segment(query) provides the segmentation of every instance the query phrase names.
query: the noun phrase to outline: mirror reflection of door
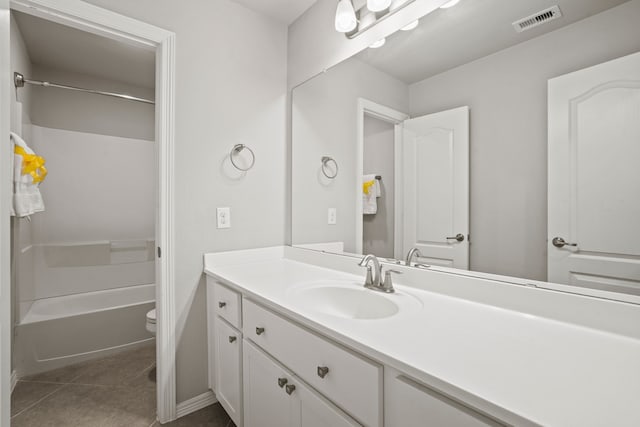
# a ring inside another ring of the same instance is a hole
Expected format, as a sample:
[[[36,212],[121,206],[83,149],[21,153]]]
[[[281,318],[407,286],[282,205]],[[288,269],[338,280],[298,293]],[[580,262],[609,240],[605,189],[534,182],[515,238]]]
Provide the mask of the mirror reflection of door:
[[[549,80],[548,259],[548,281],[575,285],[595,289],[640,294],[640,168],[638,164],[640,157],[640,53],[631,55]]]
[[[405,255],[411,248],[418,248],[422,256],[416,260],[425,264],[464,269],[469,269],[469,107],[461,107],[408,120],[403,123],[403,163],[404,201],[402,210],[404,229],[403,243]]]

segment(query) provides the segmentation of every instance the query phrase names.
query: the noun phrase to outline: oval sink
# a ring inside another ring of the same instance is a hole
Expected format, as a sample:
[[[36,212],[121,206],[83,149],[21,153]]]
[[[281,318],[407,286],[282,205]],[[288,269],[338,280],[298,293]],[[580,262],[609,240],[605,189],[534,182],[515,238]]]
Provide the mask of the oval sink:
[[[295,303],[303,308],[336,317],[352,319],[377,319],[386,318],[396,315],[402,310],[410,306],[414,308],[420,306],[419,301],[402,293],[384,294],[364,288],[361,284],[357,284],[353,282],[327,281],[314,282],[296,286],[289,290],[288,295]],[[409,298],[414,303],[409,303]]]

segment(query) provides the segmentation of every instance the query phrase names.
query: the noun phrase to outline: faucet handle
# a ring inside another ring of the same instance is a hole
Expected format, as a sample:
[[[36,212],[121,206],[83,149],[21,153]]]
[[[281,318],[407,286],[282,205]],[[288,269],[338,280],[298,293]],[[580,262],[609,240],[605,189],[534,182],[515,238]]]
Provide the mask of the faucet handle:
[[[391,293],[395,292],[394,287],[393,289],[392,276],[391,278],[392,273],[395,274],[402,274],[402,272],[397,270],[389,269],[390,270],[386,270],[385,275],[384,282],[383,282],[381,287],[384,292]]]
[[[372,268],[371,266],[367,266],[367,269],[365,281],[365,286],[369,286],[373,285],[373,281]]]

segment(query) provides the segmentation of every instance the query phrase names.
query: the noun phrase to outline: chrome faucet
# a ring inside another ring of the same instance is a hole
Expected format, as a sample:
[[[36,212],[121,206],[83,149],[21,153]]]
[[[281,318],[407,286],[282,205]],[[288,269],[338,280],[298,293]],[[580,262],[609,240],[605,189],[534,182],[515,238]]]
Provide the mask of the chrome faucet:
[[[399,271],[391,270],[386,271],[384,281],[382,279],[382,268],[376,256],[372,254],[368,254],[363,257],[359,264],[359,265],[367,268],[367,272],[364,285],[366,288],[387,293],[391,293],[395,292],[392,282],[391,275],[393,273],[400,273]],[[372,262],[376,273],[372,273],[372,267],[368,264]]]
[[[406,257],[405,265],[410,266],[411,266],[411,262],[414,256],[420,257],[424,257],[423,256],[419,249],[415,247],[408,252],[408,253]]]

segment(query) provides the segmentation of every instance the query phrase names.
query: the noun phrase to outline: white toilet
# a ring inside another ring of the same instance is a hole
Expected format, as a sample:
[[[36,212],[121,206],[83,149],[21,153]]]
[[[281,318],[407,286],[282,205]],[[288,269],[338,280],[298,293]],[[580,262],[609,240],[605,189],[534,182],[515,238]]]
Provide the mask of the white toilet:
[[[146,314],[146,328],[151,334],[155,336],[156,334],[156,310],[155,308],[151,310]]]

